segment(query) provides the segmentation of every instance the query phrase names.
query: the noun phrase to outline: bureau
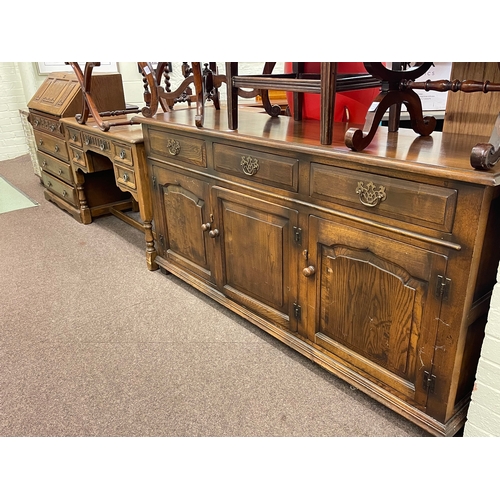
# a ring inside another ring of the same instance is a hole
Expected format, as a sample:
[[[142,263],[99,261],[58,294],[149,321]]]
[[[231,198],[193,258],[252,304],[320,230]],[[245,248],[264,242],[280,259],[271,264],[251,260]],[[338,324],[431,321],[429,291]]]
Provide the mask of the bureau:
[[[406,129],[393,134],[381,127],[370,145],[361,154],[347,150],[342,140],[349,124],[335,124],[333,145],[323,147],[319,141],[319,122],[270,117],[262,113],[241,111],[238,131],[230,131],[224,113],[207,108],[203,129],[195,128],[195,110],[185,109],[149,118],[134,118],[143,128],[156,237],[158,265],[198,289],[326,369],[433,434],[452,436],[464,425],[500,255],[495,236],[500,223],[499,180],[498,168],[485,172],[474,171],[468,163],[471,147],[485,138],[439,133],[423,138]]]
[[[83,103],[82,92],[78,81],[74,72],[57,72],[49,74],[28,104],[29,112],[29,121],[33,128],[39,163],[41,167],[41,179],[45,187],[44,197],[73,216],[77,221],[85,223],[85,213],[80,210],[78,191],[70,160],[70,153],[66,143],[65,130],[62,118],[73,117],[82,111]],[[116,202],[122,207],[132,207],[129,199],[131,195],[126,196],[116,187],[112,173],[102,173],[89,180],[88,188],[92,190],[90,209],[97,213],[103,213],[105,207]],[[121,74],[99,74],[93,76],[93,95],[101,110],[106,111],[125,108]]]

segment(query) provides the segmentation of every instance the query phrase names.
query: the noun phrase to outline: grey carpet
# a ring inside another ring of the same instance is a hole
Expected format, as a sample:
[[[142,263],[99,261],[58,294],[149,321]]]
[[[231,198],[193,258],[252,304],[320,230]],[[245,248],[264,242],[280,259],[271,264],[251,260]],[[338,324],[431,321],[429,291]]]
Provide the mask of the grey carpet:
[[[102,217],[85,226],[43,198],[43,186],[35,175],[28,155],[0,163],[0,174],[38,203],[37,207],[0,214],[0,436],[427,436],[427,433],[334,376],[176,278],[146,269],[143,234],[113,216]]]

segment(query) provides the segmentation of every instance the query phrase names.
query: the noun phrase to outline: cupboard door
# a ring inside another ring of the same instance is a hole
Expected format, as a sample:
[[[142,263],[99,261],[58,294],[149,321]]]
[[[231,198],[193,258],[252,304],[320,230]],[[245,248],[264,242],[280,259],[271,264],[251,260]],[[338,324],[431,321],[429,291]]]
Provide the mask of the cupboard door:
[[[211,213],[206,201],[209,194],[208,183],[162,168],[153,167],[153,174],[156,179],[158,190],[154,200],[155,206],[155,219],[158,224],[157,230],[159,242],[158,249],[159,254],[166,262],[184,270],[208,283],[214,284],[213,265],[213,242],[209,236],[209,227],[211,220]]]
[[[217,269],[221,271],[217,279],[222,292],[231,299],[274,323],[293,331],[297,330],[297,320],[294,314],[293,304],[297,299],[297,255],[300,251],[300,247],[294,238],[298,217],[297,211],[277,204],[265,202],[252,197],[243,195],[215,186],[213,192],[217,216],[219,234],[218,238]]]
[[[441,301],[434,294],[439,274],[444,276],[447,262],[446,256],[432,252],[362,230],[311,216],[310,221],[309,263],[316,273],[308,278],[309,306],[314,305],[315,313],[310,315],[308,327],[312,341],[328,351],[344,365],[399,397],[425,410],[428,389],[424,381],[426,372],[431,374]]]

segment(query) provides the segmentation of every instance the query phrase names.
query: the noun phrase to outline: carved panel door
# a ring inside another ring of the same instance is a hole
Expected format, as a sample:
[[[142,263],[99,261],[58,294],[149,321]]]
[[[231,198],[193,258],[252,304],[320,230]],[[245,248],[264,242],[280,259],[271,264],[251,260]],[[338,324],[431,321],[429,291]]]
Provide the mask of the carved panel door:
[[[156,179],[157,189],[155,199],[155,217],[158,246],[158,253],[166,262],[184,270],[209,284],[215,284],[213,269],[214,261],[213,252],[214,244],[211,237],[211,213],[207,202],[209,194],[209,184],[201,180],[186,176],[179,173],[161,168],[153,167],[153,175]]]
[[[300,248],[294,237],[299,213],[293,209],[247,196],[219,187],[213,187],[213,193],[218,234],[217,241],[218,248],[216,254],[219,288],[226,296],[272,322],[293,331],[297,330],[297,320],[294,313],[293,305],[297,299],[297,258]]]
[[[314,270],[307,284],[310,308],[313,300],[315,313],[308,316],[308,335],[312,341],[329,351],[347,367],[399,397],[425,411],[429,388],[424,384],[425,372],[431,374],[441,301],[434,293],[439,275],[444,276],[447,263],[446,256],[362,230],[312,216],[310,220],[309,270]]]

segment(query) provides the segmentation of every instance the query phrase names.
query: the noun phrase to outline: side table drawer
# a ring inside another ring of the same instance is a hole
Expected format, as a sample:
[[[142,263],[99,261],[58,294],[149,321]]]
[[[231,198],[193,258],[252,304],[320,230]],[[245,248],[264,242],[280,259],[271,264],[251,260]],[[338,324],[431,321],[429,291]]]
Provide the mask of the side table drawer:
[[[83,151],[77,148],[70,145],[69,147],[70,153],[71,162],[75,169],[79,168],[86,173],[89,171],[87,163],[87,158]]]
[[[240,178],[246,178],[261,183],[294,192],[298,191],[298,160],[294,158],[284,157],[268,153],[261,152],[214,143],[214,169],[220,172],[236,176]]]
[[[162,161],[170,159],[180,161],[201,167],[206,167],[206,146],[204,140],[196,139],[191,137],[174,134],[160,130],[153,129],[149,129],[150,155],[155,159]]]
[[[37,154],[38,155],[39,163],[43,170],[50,173],[55,176],[68,183],[73,184],[74,181],[72,171],[69,165],[51,156],[39,151]]]
[[[34,132],[37,149],[51,155],[55,156],[64,161],[68,161],[69,159],[65,141],[64,139],[49,135],[35,130]]]
[[[67,141],[69,145],[76,145],[76,146],[81,148],[83,144],[82,142],[81,133],[79,130],[71,128],[72,127],[67,127]]]
[[[312,197],[360,209],[392,218],[451,233],[457,200],[457,192],[453,189],[430,185],[362,172],[351,171],[341,168],[312,163],[311,168],[310,194]]]
[[[129,166],[133,166],[134,162],[133,161],[132,147],[128,145],[119,143],[112,143],[113,150],[113,154],[114,160]]]
[[[115,175],[116,181],[119,187],[125,188],[128,190],[136,190],[137,188],[136,183],[135,174],[134,170],[118,163],[114,163],[115,171]]]
[[[60,197],[65,200],[69,203],[76,207],[78,202],[76,190],[74,187],[67,184],[61,181],[55,177],[51,175],[46,172],[42,172],[42,180],[45,187],[56,194]]]

